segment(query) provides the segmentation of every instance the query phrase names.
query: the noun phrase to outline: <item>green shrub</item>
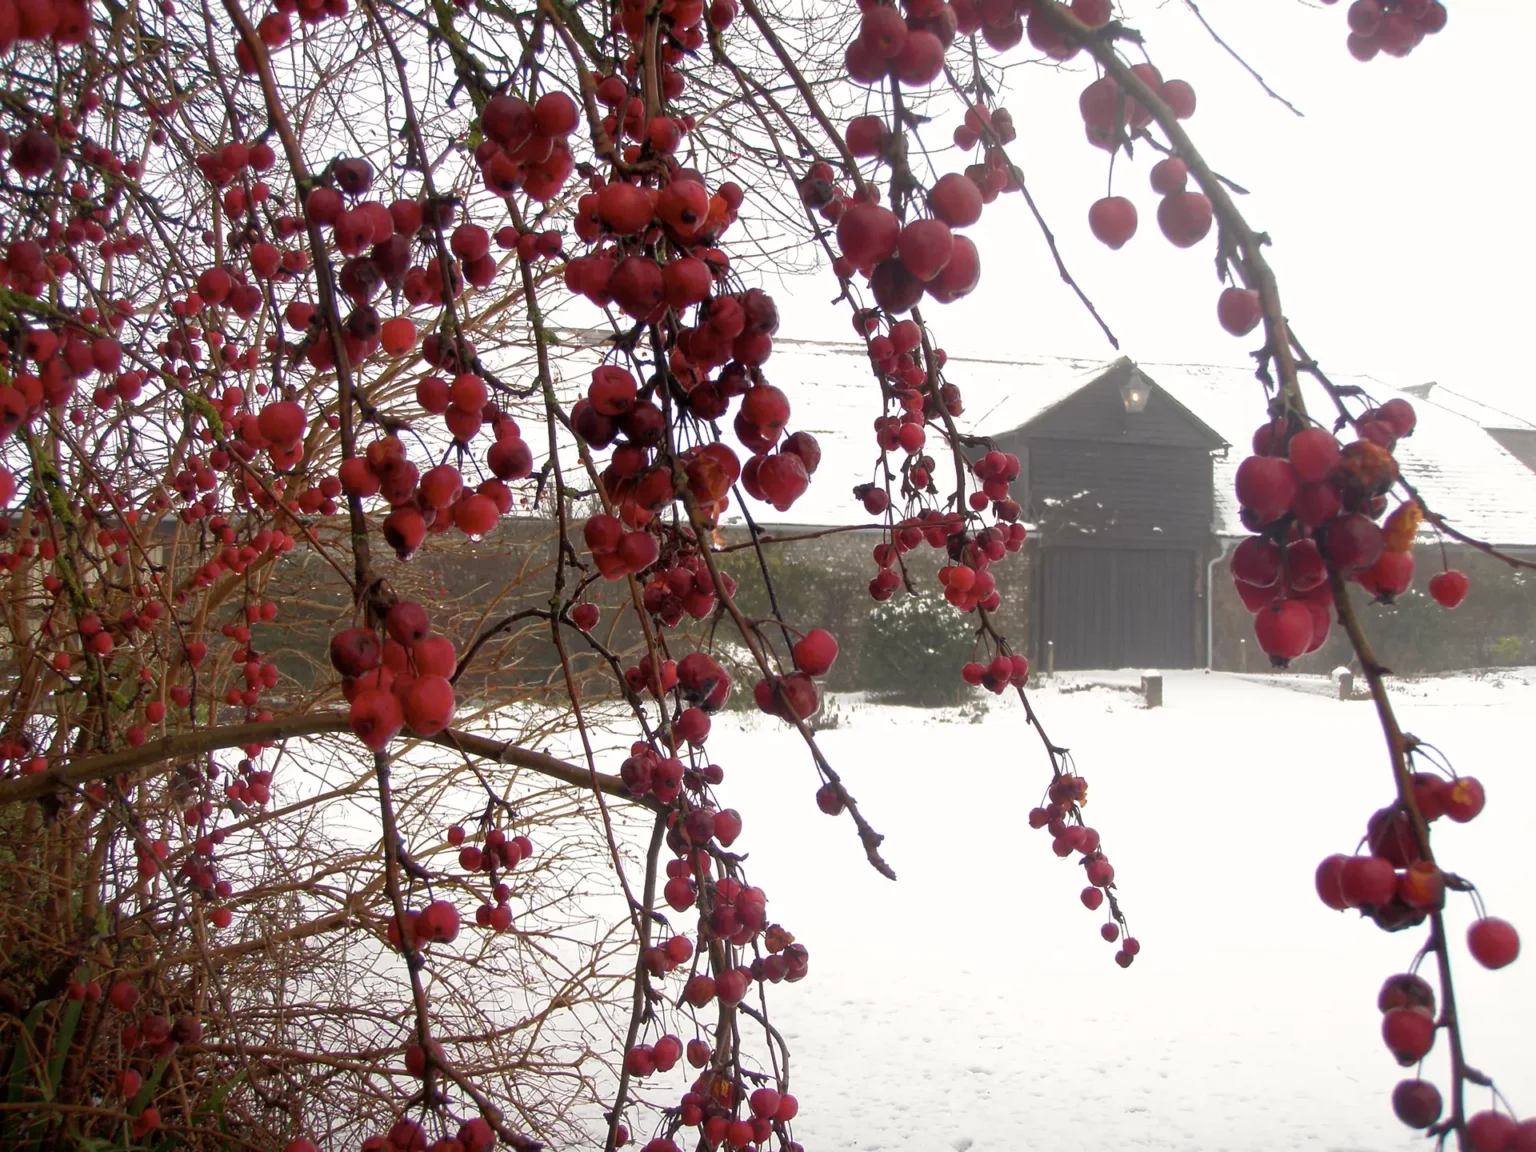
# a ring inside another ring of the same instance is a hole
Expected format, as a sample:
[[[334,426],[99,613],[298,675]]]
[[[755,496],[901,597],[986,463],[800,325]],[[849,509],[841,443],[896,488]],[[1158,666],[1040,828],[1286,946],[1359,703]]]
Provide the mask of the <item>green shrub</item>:
[[[937,595],[899,596],[875,606],[869,614],[861,646],[861,688],[891,702],[927,706],[954,704],[969,692],[959,677],[961,667],[972,658],[975,647],[974,616],[962,615]]]

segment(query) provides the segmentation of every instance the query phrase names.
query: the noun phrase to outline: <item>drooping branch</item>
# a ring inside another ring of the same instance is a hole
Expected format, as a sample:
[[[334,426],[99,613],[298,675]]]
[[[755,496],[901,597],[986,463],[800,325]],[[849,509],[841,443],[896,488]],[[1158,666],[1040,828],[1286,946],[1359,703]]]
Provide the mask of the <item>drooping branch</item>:
[[[1265,93],[1299,117],[1304,115],[1293,103],[1275,91],[1265,80],[1262,75],[1213,28],[1194,0],[1184,0],[1185,4],[1217,44],[1240,65],[1259,85]]]
[[[220,750],[350,731],[351,723],[347,713],[326,711],[237,725],[208,728],[151,741],[143,745],[110,754],[67,760],[45,771],[0,782],[0,807],[70,790],[151,765],[184,762]],[[628,787],[616,776],[592,772],[554,757],[512,743],[450,728],[424,738],[425,742],[456,749],[493,762],[526,768],[575,787],[596,787],[605,793],[632,800]]]
[[[1078,21],[1069,9],[1055,0],[1038,0],[1035,10],[1043,13],[1071,40],[1082,45],[1127,94],[1148,110],[1209,200],[1223,232],[1234,243],[1239,254],[1238,267],[1246,285],[1259,293],[1267,337],[1266,348],[1278,368],[1280,392],[1288,409],[1305,415],[1306,411],[1297,378],[1297,369],[1275,275],[1262,250],[1269,240],[1252,228],[1233,200],[1223,180],[1208,164],[1174,113],[1155,90],[1123,60],[1112,40],[1102,37]]]

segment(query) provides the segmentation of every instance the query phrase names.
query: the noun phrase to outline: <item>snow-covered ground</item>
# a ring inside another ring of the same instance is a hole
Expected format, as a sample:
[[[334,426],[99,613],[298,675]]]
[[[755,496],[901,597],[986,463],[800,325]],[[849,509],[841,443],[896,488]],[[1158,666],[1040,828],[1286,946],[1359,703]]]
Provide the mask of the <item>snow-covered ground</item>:
[[[917,1152],[1123,1149],[1379,1151],[1427,1147],[1393,1118],[1386,1096],[1404,1074],[1381,1045],[1375,998],[1381,979],[1408,966],[1424,932],[1387,935],[1354,915],[1329,912],[1313,897],[1313,868],[1326,853],[1353,850],[1369,814],[1391,797],[1388,770],[1372,706],[1224,675],[1168,673],[1164,708],[1147,711],[1131,693],[1103,687],[1075,692],[1069,677],[1038,690],[1035,704],[1055,742],[1069,746],[1090,787],[1087,817],[1101,832],[1142,955],[1123,972],[1078,898],[1082,870],[1052,855],[1047,834],[1025,824],[1049,774],[1045,753],[1016,710],[998,700],[980,725],[966,716],[849,702],[819,741],[878,830],[900,882],[889,883],[868,868],[850,822],[815,812],[813,771],[795,733],[759,715],[718,717],[708,751],[727,771],[722,797],[743,811],[750,875],[769,892],[769,911],[811,949],[811,978],[776,989],[769,1006],[793,1046],[792,1087],[803,1103],[795,1133],[807,1148]],[[1402,684],[1397,697],[1404,726],[1486,784],[1489,807],[1470,825],[1436,824],[1441,863],[1478,883],[1491,909],[1523,930],[1527,954],[1500,973],[1482,971],[1462,947],[1471,904],[1457,896],[1449,913],[1469,1061],[1492,1076],[1513,1105],[1536,1115],[1536,863],[1530,717],[1536,709],[1536,674],[1528,670]],[[1444,1044],[1428,1058],[1426,1074],[1445,1085]]]

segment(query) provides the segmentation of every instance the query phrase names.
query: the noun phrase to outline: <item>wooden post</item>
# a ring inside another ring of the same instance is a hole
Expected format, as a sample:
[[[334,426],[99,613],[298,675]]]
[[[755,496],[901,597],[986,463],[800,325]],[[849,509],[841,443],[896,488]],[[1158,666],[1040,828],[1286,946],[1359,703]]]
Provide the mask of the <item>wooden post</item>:
[[[1160,707],[1163,703],[1163,677],[1159,674],[1152,674],[1141,677],[1141,688],[1148,708]]]
[[[1047,640],[1047,677],[1054,677],[1054,640]]]

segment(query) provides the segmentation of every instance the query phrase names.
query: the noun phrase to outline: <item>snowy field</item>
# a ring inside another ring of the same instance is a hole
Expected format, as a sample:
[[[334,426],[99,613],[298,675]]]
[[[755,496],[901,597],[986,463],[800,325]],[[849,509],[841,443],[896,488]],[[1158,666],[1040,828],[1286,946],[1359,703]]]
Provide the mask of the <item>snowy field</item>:
[[[1387,1093],[1404,1074],[1381,1044],[1375,996],[1382,978],[1409,965],[1423,931],[1387,935],[1352,913],[1330,913],[1313,895],[1313,868],[1327,853],[1353,850],[1370,813],[1390,800],[1389,772],[1372,706],[1234,677],[1193,672],[1166,675],[1164,708],[1147,711],[1132,694],[1104,687],[1075,692],[1069,676],[1038,691],[1035,704],[1055,742],[1069,746],[1090,787],[1087,817],[1102,832],[1125,911],[1144,948],[1130,970],[1119,970],[1097,929],[1103,915],[1081,907],[1082,870],[1052,855],[1048,835],[1025,824],[1050,773],[1044,752],[1016,710],[997,700],[981,725],[958,713],[847,703],[820,742],[877,830],[900,881],[892,885],[868,868],[850,822],[816,812],[814,773],[794,732],[760,716],[718,716],[708,749],[727,774],[721,795],[743,812],[750,875],[769,892],[769,911],[811,949],[811,978],[776,989],[769,1007],[792,1043],[792,1088],[803,1104],[795,1132],[806,1148],[913,1152],[1126,1149],[1382,1152],[1430,1147],[1392,1117]],[[1521,928],[1527,953],[1501,973],[1484,972],[1464,952],[1469,899],[1455,896],[1449,914],[1469,1062],[1491,1075],[1514,1107],[1536,1115],[1536,855],[1530,719],[1536,708],[1536,671],[1521,670],[1401,684],[1396,694],[1404,726],[1485,783],[1489,806],[1471,825],[1436,824],[1440,861],[1480,885],[1491,910]],[[1425,1073],[1445,1088],[1444,1042],[1429,1057]],[[1487,1090],[1477,1090],[1468,1107],[1487,1107]]]

